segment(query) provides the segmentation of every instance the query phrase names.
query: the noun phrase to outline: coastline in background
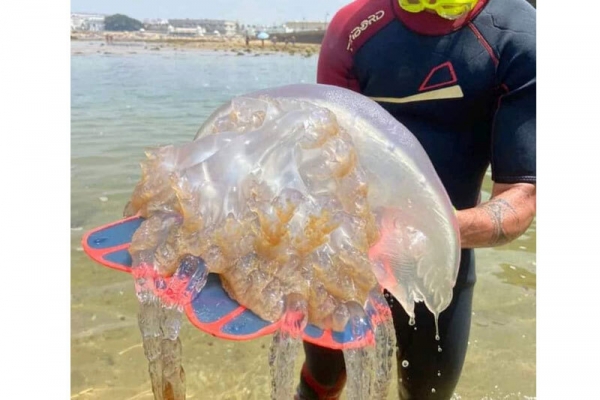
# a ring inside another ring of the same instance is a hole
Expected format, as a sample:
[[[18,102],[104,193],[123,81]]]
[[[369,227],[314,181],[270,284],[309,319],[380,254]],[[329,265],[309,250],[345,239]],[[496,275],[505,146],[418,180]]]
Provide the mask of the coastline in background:
[[[264,40],[264,47],[261,40],[255,38],[251,38],[247,47],[244,37],[238,36],[229,37],[221,36],[193,37],[189,38],[183,37],[176,37],[146,32],[71,32],[72,55],[93,53],[116,54],[133,54],[140,51],[159,51],[166,48],[182,51],[191,50],[203,50],[233,52],[237,55],[251,55],[283,53],[308,57],[318,54],[320,49],[320,43],[303,43],[298,40],[293,43],[289,38],[287,43],[278,35],[275,43],[270,39]],[[95,49],[91,49],[84,46],[73,46],[74,42],[93,42]]]

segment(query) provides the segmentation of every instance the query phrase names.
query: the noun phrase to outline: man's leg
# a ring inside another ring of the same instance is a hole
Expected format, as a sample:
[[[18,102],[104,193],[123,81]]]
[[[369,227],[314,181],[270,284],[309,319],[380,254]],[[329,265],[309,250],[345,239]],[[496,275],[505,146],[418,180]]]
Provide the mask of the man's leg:
[[[387,295],[394,320],[398,349],[397,353],[398,367],[398,387],[401,400],[450,399],[459,380],[467,349],[470,329],[473,292],[476,280],[474,256],[473,251],[463,249],[461,253],[461,266],[453,293],[453,299],[449,307],[440,314],[439,321],[440,341],[435,340],[436,331],[433,315],[422,302],[415,305],[416,325],[409,325],[409,318],[400,304],[391,295]],[[344,359],[342,351],[323,348],[304,342],[306,360],[303,366],[297,399],[304,400],[338,399],[345,385],[346,375]]]
[[[346,373],[343,352],[340,350],[334,350],[315,345],[304,341],[304,348],[306,359],[303,365],[301,373],[300,383],[298,387],[296,400],[338,400],[344,387],[346,379]]]
[[[433,315],[422,302],[415,305],[416,322],[414,326],[409,325],[409,318],[400,304],[390,295],[388,300],[394,319],[398,349],[397,353],[399,398],[405,400],[450,399],[459,380],[467,349],[470,327],[473,291],[474,287],[470,286],[454,289],[453,299],[449,307],[440,314],[439,321],[439,329],[440,341],[435,340],[436,330]]]

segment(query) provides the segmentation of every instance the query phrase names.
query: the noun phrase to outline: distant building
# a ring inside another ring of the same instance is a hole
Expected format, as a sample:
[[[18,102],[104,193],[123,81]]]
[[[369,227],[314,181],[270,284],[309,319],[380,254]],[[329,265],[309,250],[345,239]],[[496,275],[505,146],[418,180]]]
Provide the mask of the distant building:
[[[206,33],[205,29],[199,26],[193,28],[179,27],[175,27],[169,24],[167,29],[168,34],[172,36],[189,37],[198,36],[202,36]]]
[[[105,27],[105,16],[100,14],[75,13],[71,13],[71,31],[104,31]]]
[[[169,25],[175,28],[195,28],[201,24],[202,20],[196,19],[168,19],[168,25]]]
[[[169,21],[166,19],[146,19],[143,21],[144,29],[146,32],[161,33],[165,34],[168,33],[169,25]]]
[[[309,31],[319,31],[327,29],[328,23],[326,22],[302,21],[291,21],[285,23],[285,26],[290,29],[294,32]]]
[[[268,27],[264,29],[265,32],[271,35],[275,34],[279,34],[290,33],[294,32],[294,29],[291,28],[286,25],[280,25],[278,26],[274,26]]]
[[[237,23],[233,21],[221,20],[205,20],[205,27],[207,31],[217,31],[221,34],[227,36],[231,36],[237,34]]]
[[[169,19],[167,23],[175,29],[197,29],[198,27],[202,28],[206,32],[212,34],[218,34],[227,36],[231,36],[237,34],[237,24],[233,21],[203,19]]]

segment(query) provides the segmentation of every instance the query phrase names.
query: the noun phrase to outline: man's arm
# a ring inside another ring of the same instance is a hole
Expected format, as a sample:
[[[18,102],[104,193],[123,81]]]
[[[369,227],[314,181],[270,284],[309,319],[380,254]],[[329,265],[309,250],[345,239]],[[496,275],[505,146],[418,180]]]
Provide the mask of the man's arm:
[[[536,184],[524,183],[506,184],[494,183],[493,192],[490,200],[477,206],[477,207],[459,211],[457,213],[461,238],[461,247],[466,248],[490,247],[503,245],[515,239],[525,232],[533,220],[536,209]]]
[[[457,212],[462,248],[492,247],[506,244],[523,234],[531,224],[535,215],[536,205],[536,64],[535,11],[528,6],[526,10],[515,10],[497,15],[495,29],[482,26],[483,31],[499,49],[499,59],[497,67],[498,86],[504,89],[504,93],[498,100],[496,111],[491,125],[491,165],[493,185],[491,200],[471,208]]]

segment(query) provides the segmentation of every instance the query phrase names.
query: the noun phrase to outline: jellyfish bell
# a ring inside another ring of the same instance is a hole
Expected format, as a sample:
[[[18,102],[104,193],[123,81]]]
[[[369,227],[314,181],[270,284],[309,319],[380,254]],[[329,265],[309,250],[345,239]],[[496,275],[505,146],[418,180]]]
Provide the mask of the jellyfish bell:
[[[344,351],[351,392],[367,396],[371,386],[378,397],[385,398],[391,377],[391,361],[396,339],[391,312],[382,293],[382,286],[398,299],[414,323],[414,303],[423,301],[436,317],[449,305],[458,269],[460,249],[457,224],[451,203],[424,150],[410,132],[374,101],[349,90],[323,85],[291,85],[237,97],[216,110],[201,127],[193,141],[147,151],[141,177],[124,212],[128,218],[84,234],[83,247],[99,263],[132,273],[140,306],[139,321],[154,394],[178,391],[177,399],[186,397],[179,334],[183,311],[198,328],[222,338],[246,340],[275,332],[270,357],[274,398],[292,398],[294,357],[303,340]]]
[[[193,141],[151,150],[142,165],[142,176],[127,208],[127,214],[143,218],[134,235],[129,251],[139,288],[150,288],[154,282],[169,288],[163,280],[177,275],[177,270],[184,260],[203,260],[207,273],[218,274],[220,285],[234,300],[266,321],[275,322],[287,315],[289,327],[303,326],[303,319],[288,311],[286,299],[294,298],[294,304],[306,304],[307,328],[332,329],[338,332],[347,327],[356,304],[368,310],[372,291],[380,286],[392,293],[412,318],[415,302],[423,301],[436,316],[449,305],[458,268],[460,250],[456,219],[448,197],[424,150],[410,132],[374,101],[349,90],[325,85],[292,85],[253,93],[232,99],[214,112],[199,129]],[[181,284],[169,291],[171,303],[183,292]]]
[[[379,284],[396,297],[409,315],[414,318],[414,303],[423,301],[436,317],[450,304],[460,259],[460,247],[458,226],[452,205],[427,155],[415,137],[374,101],[348,90],[326,85],[291,85],[244,95],[243,105],[255,111],[244,110],[243,115],[261,115],[263,125],[249,126],[246,119],[232,118],[242,113],[239,108],[241,101],[227,103],[213,113],[198,130],[195,140],[203,140],[219,133],[219,126],[227,126],[243,134],[277,120],[283,115],[303,110],[302,134],[287,145],[292,147],[299,172],[290,174],[289,163],[285,169],[288,178],[302,194],[331,193],[342,210],[362,220],[363,226],[350,233],[358,236],[360,230],[367,231],[363,238],[354,237],[351,242],[360,247],[368,245],[367,253],[372,272]],[[329,240],[339,242],[341,229],[336,229],[328,235]],[[369,226],[376,226],[375,232],[369,230]],[[320,153],[314,150],[325,149]]]

